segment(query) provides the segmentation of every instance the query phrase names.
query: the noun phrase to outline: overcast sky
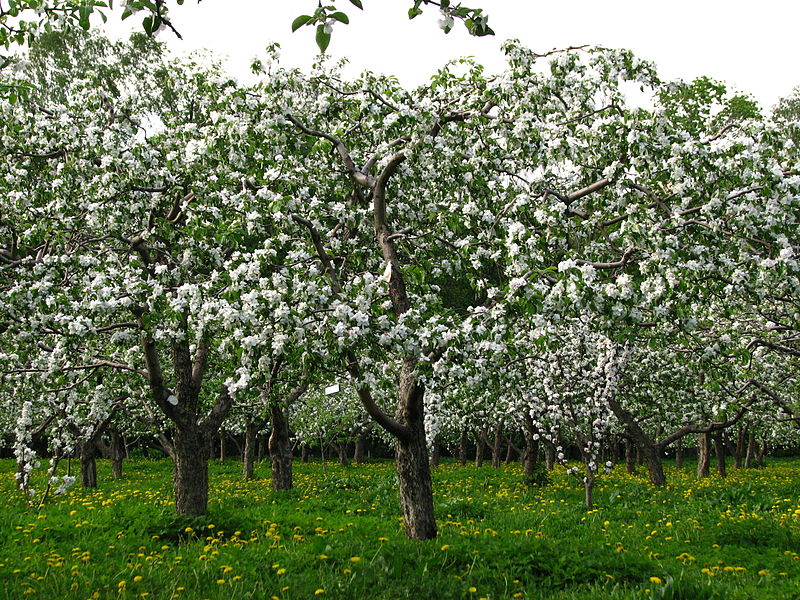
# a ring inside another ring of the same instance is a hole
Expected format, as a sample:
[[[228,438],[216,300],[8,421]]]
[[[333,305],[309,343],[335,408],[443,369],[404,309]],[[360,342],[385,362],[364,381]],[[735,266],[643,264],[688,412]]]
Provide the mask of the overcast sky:
[[[353,71],[367,69],[395,75],[406,85],[420,84],[449,59],[461,56],[476,56],[492,73],[501,70],[504,64],[500,46],[505,39],[517,38],[536,51],[586,44],[632,49],[638,56],[657,62],[662,79],[690,79],[704,74],[723,81],[736,90],[750,93],[767,109],[800,83],[800,3],[796,0],[673,0],[669,2],[640,0],[462,0],[468,7],[483,8],[490,16],[489,23],[496,33],[495,37],[471,38],[459,22],[449,36],[442,33],[437,24],[438,15],[432,7],[412,22],[406,19],[411,0],[363,0],[364,13],[345,0],[336,3],[351,16],[351,25],[337,25],[328,52],[335,57],[348,57]],[[251,60],[272,40],[281,43],[283,63],[289,66],[309,66],[316,52],[313,28],[304,28],[292,35],[289,24],[297,15],[311,13],[317,7],[317,0],[204,0],[199,4],[190,0],[183,6],[173,8],[172,18],[185,40],[177,40],[169,31],[161,35],[178,52],[206,47],[229,58],[230,71],[245,76]],[[119,35],[123,30],[117,19],[110,19],[111,30]]]

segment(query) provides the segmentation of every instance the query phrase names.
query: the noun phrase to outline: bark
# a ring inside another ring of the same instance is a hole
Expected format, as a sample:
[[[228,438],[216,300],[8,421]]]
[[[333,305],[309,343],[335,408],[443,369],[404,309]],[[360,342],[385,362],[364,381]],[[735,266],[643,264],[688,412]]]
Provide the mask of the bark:
[[[459,462],[460,466],[465,466],[467,461],[467,432],[465,428],[462,428],[459,435],[459,450],[458,454]]]
[[[359,433],[355,441],[354,460],[355,464],[363,464],[364,462],[366,443],[366,435],[363,433]]]
[[[625,444],[625,455],[627,474],[635,474],[636,470],[636,458],[633,441],[626,439]]]
[[[493,442],[491,448],[491,466],[494,468],[500,468],[501,460],[502,425],[498,424],[495,429]]]
[[[510,464],[513,458],[513,444],[510,438],[509,438],[507,443],[505,460],[504,461],[506,465]]]
[[[226,444],[225,437],[224,433],[220,433],[219,440],[219,462],[224,464],[226,457]]]
[[[173,475],[173,482],[175,490],[175,506],[177,514],[197,516],[206,513],[208,501],[208,436],[201,427],[190,426],[185,429],[177,429],[173,441],[174,456]]]
[[[258,424],[253,422],[248,422],[245,427],[245,441],[242,464],[243,464],[243,471],[242,475],[244,480],[249,480],[253,478],[254,474],[254,465],[256,452]]]
[[[656,486],[662,486],[666,485],[666,480],[663,469],[660,447],[654,444],[643,447],[641,451],[645,461],[651,483]]]
[[[538,432],[530,416],[525,414],[524,439],[524,449],[522,453],[522,458],[524,477],[524,481],[530,485],[532,482],[536,464],[538,460],[539,448],[539,441],[537,436]]]
[[[475,439],[476,446],[475,453],[475,459],[474,463],[476,467],[483,467],[485,444],[485,430],[476,434]]]
[[[123,460],[125,453],[124,440],[117,429],[112,429],[110,435],[110,446],[112,473],[113,479],[121,479],[123,474]]]
[[[716,464],[717,472],[720,477],[724,479],[727,475],[726,464],[726,450],[724,440],[724,432],[720,432],[713,436]]]
[[[766,466],[765,458],[768,450],[768,446],[766,440],[764,440],[761,445],[756,455],[756,462],[757,466],[762,467]]]
[[[682,469],[683,465],[683,442],[681,438],[676,442],[675,455],[675,465],[677,469]]]
[[[742,468],[743,464],[743,457],[746,451],[747,429],[748,429],[746,425],[742,426],[740,425],[737,430],[736,443],[734,447],[733,457],[734,459],[734,468],[738,470]]]
[[[276,491],[292,489],[293,485],[292,464],[292,456],[290,442],[288,420],[284,412],[284,405],[279,402],[271,402],[269,409],[272,426],[272,432],[269,439],[269,446],[272,475],[272,488]]]
[[[745,460],[745,469],[753,468],[755,462],[756,454],[756,442],[755,435],[749,432],[748,437],[748,441]]]
[[[409,539],[425,540],[436,537],[437,529],[434,514],[431,477],[428,452],[423,422],[412,425],[412,434],[408,440],[397,440],[395,450],[400,496],[403,512],[405,533]]]
[[[556,453],[555,446],[550,442],[545,441],[544,445],[545,449],[545,457],[546,469],[551,472],[554,469]]]
[[[90,439],[81,443],[79,447],[79,457],[80,461],[82,486],[86,488],[97,488],[96,458],[97,450],[94,439]]]
[[[309,459],[309,449],[307,444],[303,443],[301,447],[301,462],[304,463],[308,463]]]
[[[342,466],[349,466],[349,459],[347,455],[347,446],[346,442],[340,442],[335,445],[337,452],[339,464]]]
[[[710,468],[710,434],[706,433],[700,433],[698,436],[698,455],[697,470],[696,474],[698,480],[709,476]]]
[[[431,447],[430,458],[430,463],[431,467],[438,467],[440,463],[440,450],[438,442],[434,440]]]

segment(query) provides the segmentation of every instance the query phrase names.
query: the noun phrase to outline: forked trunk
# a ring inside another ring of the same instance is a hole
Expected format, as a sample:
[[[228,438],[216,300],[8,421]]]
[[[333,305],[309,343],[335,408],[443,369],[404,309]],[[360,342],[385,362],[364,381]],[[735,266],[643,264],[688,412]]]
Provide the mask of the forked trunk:
[[[173,441],[173,482],[175,490],[175,505],[177,514],[196,516],[204,514],[207,508],[208,500],[208,437],[200,427],[193,427],[187,430],[177,429]]]
[[[288,421],[285,414],[283,404],[274,401],[270,406],[270,416],[272,424],[272,431],[269,442],[272,476],[272,487],[275,491],[292,489],[293,484],[292,469],[292,456],[289,435]]]

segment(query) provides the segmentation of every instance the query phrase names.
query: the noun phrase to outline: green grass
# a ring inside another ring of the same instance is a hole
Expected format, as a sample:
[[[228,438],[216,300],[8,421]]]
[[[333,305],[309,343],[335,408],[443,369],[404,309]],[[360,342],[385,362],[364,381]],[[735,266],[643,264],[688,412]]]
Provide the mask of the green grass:
[[[727,479],[695,481],[690,470],[667,469],[670,486],[654,490],[642,475],[630,477],[620,469],[599,483],[593,511],[581,507],[582,488],[560,468],[547,488],[525,488],[517,465],[497,470],[444,464],[435,470],[436,507],[441,536],[427,543],[412,542],[404,539],[392,463],[348,467],[296,464],[296,489],[285,493],[271,492],[267,464],[257,466],[257,481],[240,482],[238,463],[212,464],[210,509],[206,518],[184,519],[173,515],[168,461],[126,461],[125,480],[111,481],[107,463],[99,463],[100,488],[91,492],[77,487],[47,504],[39,514],[27,508],[14,488],[12,461],[0,461],[0,531],[0,598],[210,598],[230,600],[241,598],[470,599],[490,598],[607,599],[649,598],[680,599],[800,599],[800,460],[773,461],[767,469],[732,472]]]

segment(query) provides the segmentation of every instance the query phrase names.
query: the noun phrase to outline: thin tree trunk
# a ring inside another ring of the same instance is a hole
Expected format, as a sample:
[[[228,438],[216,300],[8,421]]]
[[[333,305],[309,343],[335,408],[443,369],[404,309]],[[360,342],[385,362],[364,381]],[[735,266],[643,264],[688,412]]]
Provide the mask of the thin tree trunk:
[[[467,461],[467,432],[465,428],[462,428],[459,435],[459,454],[458,452],[459,462],[460,466],[465,466]]]
[[[252,422],[248,422],[245,427],[245,441],[242,464],[243,468],[242,476],[244,480],[249,480],[253,479],[254,471],[255,454],[256,454],[258,424]]]
[[[710,434],[706,433],[702,433],[698,435],[698,454],[697,471],[696,473],[697,479],[708,478],[710,471]]]
[[[765,458],[768,450],[768,446],[766,440],[763,440],[758,452],[756,456],[756,462],[757,466],[762,467],[766,466]]]
[[[500,468],[501,463],[501,459],[500,457],[501,453],[502,431],[502,425],[498,424],[495,429],[493,443],[491,447],[491,466],[494,468]]]
[[[677,469],[682,469],[683,465],[683,442],[682,438],[677,440],[675,450],[675,465]]]
[[[593,491],[595,483],[595,477],[592,472],[587,470],[587,473],[584,479],[585,495],[585,505],[588,509],[593,507]]]
[[[753,468],[754,466],[756,455],[756,441],[754,433],[749,433],[747,437],[748,441],[745,460],[745,465],[744,465],[746,469]]]
[[[219,439],[219,462],[224,464],[226,457],[226,447],[225,436],[223,432],[220,432]]]
[[[513,445],[510,437],[507,442],[506,453],[505,459],[504,461],[506,465],[510,464],[513,458]]]
[[[476,434],[475,439],[476,444],[475,455],[475,467],[483,467],[485,444],[484,440],[485,438],[485,431],[481,431]]]
[[[727,475],[726,464],[726,452],[724,440],[724,432],[719,432],[713,436],[717,472],[720,477],[724,479]]]
[[[554,469],[556,454],[556,450],[554,445],[552,442],[544,441],[545,461],[547,471],[552,471]]]
[[[740,425],[737,429],[736,443],[735,443],[733,456],[734,458],[734,468],[738,470],[742,468],[743,464],[743,457],[746,451],[747,429],[748,429],[746,425]]]
[[[121,479],[123,474],[123,461],[125,450],[123,439],[118,430],[114,428],[110,433],[110,444],[112,475],[114,479]]]
[[[301,462],[304,463],[308,463],[309,459],[309,449],[307,444],[303,443],[301,447]]]
[[[279,402],[271,402],[269,408],[272,425],[272,430],[269,440],[269,448],[271,461],[272,481],[272,488],[276,491],[292,489],[293,483],[292,466],[292,456],[290,444],[288,421],[284,412],[284,405]]]

